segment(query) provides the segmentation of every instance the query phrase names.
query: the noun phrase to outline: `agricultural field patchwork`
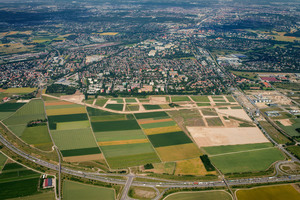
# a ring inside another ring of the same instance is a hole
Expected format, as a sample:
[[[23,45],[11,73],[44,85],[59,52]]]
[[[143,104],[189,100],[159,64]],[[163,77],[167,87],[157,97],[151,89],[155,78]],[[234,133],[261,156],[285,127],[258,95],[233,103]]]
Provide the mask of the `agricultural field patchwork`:
[[[86,156],[86,158],[82,157],[82,160],[85,160],[89,158],[95,160],[99,160],[101,152],[97,144],[93,133],[91,129],[89,119],[85,107],[75,104],[69,102],[61,101],[51,101],[46,103],[46,111],[48,115],[48,121],[51,134],[55,144],[59,149],[63,155],[64,159],[73,160],[68,157]]]
[[[38,185],[40,174],[30,170],[18,164],[11,161],[8,161],[2,170],[2,172],[0,175],[0,195],[1,199],[15,198],[20,197],[33,195],[42,193],[38,191]]]
[[[277,186],[268,186],[260,187],[249,189],[242,189],[237,191],[236,194],[238,199],[241,200],[263,199],[281,200],[284,199],[292,200],[296,200],[300,199],[300,193],[291,185],[279,185]]]
[[[24,103],[11,103],[7,102],[9,103],[0,104],[0,120],[2,120],[8,117],[18,110],[19,109],[24,105],[26,104]]]
[[[151,113],[139,113],[135,114],[136,118],[137,118],[140,125],[150,141],[158,153],[162,161],[174,161],[182,159],[194,158],[200,155],[200,152],[191,139],[178,127],[177,123],[170,118],[168,114],[164,112],[155,112]],[[185,147],[185,149],[182,148]]]
[[[151,144],[141,129],[139,125],[135,119],[133,115],[118,115],[118,114],[101,111],[97,111],[96,109],[89,108],[88,111],[90,115],[92,122],[91,122],[94,133],[99,146],[100,146],[107,161],[110,167],[114,169],[125,168],[130,166],[134,166],[141,165],[153,162],[161,162],[154,150]],[[103,118],[101,122],[100,118],[103,116],[107,117],[114,116],[118,117],[122,116],[125,117],[121,120],[108,120]],[[99,119],[99,121],[94,121],[95,117]]]
[[[115,199],[115,193],[114,189],[107,188],[90,185],[71,181],[65,180],[63,183],[63,199],[68,200],[76,200],[87,199],[94,200],[99,199],[100,196],[102,199],[113,200]]]
[[[21,107],[18,103],[10,105],[5,109],[10,110],[15,110],[19,108],[17,111],[8,118],[3,121],[9,128],[13,133],[19,137],[28,144],[33,145],[38,148],[42,150],[47,150],[47,151],[51,150],[52,144],[49,134],[46,121],[44,123],[45,117],[44,106],[42,100],[31,100],[30,102]],[[36,121],[37,123],[30,124]],[[1,105],[6,105],[5,103]]]

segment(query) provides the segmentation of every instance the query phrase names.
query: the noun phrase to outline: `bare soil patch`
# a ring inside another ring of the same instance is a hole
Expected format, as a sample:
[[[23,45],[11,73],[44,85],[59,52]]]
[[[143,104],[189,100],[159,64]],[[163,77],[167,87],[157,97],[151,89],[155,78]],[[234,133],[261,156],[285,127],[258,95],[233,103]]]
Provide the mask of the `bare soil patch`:
[[[63,160],[67,162],[82,162],[94,160],[101,160],[102,157],[101,154],[93,154],[91,155],[76,156],[68,157],[64,157]]]
[[[244,144],[259,143],[264,143],[269,142],[268,140],[261,132],[257,127],[246,127],[226,128],[222,127],[216,128],[194,127],[187,127],[188,130],[191,134],[195,141],[199,147],[215,146],[228,145]]]

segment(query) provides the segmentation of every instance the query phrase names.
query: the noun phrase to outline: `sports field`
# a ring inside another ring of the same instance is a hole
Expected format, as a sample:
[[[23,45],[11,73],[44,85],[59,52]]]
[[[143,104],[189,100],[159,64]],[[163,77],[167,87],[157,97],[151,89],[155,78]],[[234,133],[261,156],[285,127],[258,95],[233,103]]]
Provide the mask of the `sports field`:
[[[230,194],[224,191],[204,191],[202,192],[180,192],[172,194],[167,196],[164,200],[232,200],[232,198]]]
[[[99,198],[107,200],[114,200],[115,198],[115,192],[113,189],[95,186],[93,185],[89,185],[81,183],[65,180],[63,183],[63,199],[66,200],[80,200],[84,199],[95,200],[99,199]]]
[[[280,185],[276,186],[269,186],[259,187],[251,189],[239,190],[236,193],[238,200],[251,200],[255,199],[270,200],[296,200],[300,199],[300,193],[291,185]]]
[[[24,87],[22,88],[9,88],[4,91],[4,93],[8,93],[19,94],[23,94],[30,93],[36,90],[38,88],[34,88]]]

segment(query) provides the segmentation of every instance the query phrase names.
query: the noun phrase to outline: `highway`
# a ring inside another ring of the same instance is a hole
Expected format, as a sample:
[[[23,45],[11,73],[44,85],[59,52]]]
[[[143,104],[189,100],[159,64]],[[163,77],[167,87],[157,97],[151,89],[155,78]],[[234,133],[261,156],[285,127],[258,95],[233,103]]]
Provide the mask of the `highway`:
[[[67,174],[80,177],[99,181],[107,183],[118,184],[125,185],[123,194],[121,199],[127,199],[127,194],[130,186],[159,187],[174,188],[182,188],[197,187],[201,188],[212,187],[226,187],[224,180],[220,181],[193,182],[188,181],[184,181],[152,182],[135,181],[134,178],[139,177],[154,179],[150,177],[137,176],[133,174],[124,175],[105,173],[107,174],[98,174],[75,170],[64,167],[61,167],[61,172]],[[230,186],[234,186],[252,184],[273,183],[277,182],[294,181],[300,181],[300,175],[282,175],[284,176],[279,176],[252,178],[246,178],[231,180],[227,180],[227,184]],[[30,161],[53,170],[59,171],[59,165],[53,164],[40,159],[30,155],[24,152],[17,148],[8,141],[0,134],[0,142],[9,149],[18,155]],[[124,179],[111,178],[105,176],[124,176],[128,177],[127,181]],[[285,163],[289,161],[283,161]]]

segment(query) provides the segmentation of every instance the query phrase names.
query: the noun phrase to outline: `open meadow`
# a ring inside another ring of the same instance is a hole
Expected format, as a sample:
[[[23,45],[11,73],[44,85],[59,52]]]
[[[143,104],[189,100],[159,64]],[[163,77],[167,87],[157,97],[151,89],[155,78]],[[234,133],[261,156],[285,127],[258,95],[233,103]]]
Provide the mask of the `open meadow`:
[[[95,186],[93,185],[84,184],[82,183],[65,180],[63,183],[63,199],[68,200],[80,200],[84,199],[95,200],[101,198],[101,199],[110,200],[114,200],[115,198],[115,190],[113,189]]]

